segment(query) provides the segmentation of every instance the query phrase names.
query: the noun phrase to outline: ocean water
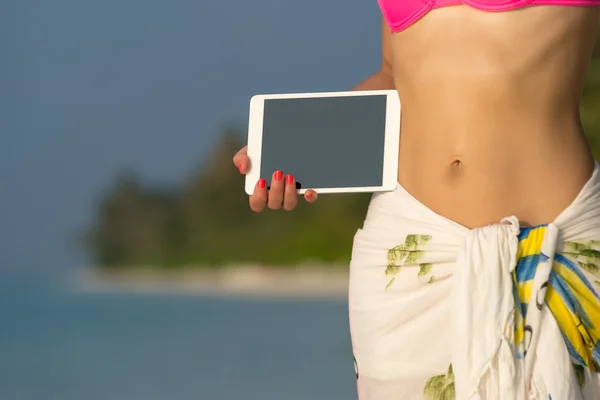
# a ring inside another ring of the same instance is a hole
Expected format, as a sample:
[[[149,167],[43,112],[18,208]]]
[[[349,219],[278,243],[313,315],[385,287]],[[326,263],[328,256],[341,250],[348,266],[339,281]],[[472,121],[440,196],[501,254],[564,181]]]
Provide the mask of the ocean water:
[[[234,400],[339,400],[356,399],[355,378],[348,327],[346,301],[235,299],[172,295],[78,293],[61,284],[0,284],[0,400],[7,400]]]

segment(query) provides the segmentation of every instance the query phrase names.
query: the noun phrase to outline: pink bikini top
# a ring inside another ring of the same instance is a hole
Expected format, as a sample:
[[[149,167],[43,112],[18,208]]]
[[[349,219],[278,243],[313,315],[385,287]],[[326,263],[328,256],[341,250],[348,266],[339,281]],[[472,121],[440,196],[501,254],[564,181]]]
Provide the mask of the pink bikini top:
[[[600,6],[600,0],[378,0],[379,5],[386,20],[392,32],[397,32],[406,29],[432,9],[451,5],[466,4],[478,9],[485,11],[504,11],[531,5],[549,5],[572,6]]]

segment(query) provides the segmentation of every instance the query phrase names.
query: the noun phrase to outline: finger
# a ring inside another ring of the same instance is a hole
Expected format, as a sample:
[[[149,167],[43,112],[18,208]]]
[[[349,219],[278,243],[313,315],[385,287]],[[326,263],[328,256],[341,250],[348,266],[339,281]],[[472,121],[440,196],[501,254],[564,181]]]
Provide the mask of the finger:
[[[270,209],[277,210],[281,208],[283,202],[284,194],[284,189],[283,172],[279,170],[276,170],[272,177],[271,184],[269,191],[267,204]]]
[[[247,146],[244,146],[241,150],[236,153],[233,158],[233,162],[240,172],[241,173],[247,173],[249,169],[250,165],[250,160],[248,156],[247,155]]]
[[[254,212],[260,212],[264,210],[267,204],[268,192],[267,194],[266,181],[262,178],[260,178],[255,186],[253,194],[249,197],[249,201],[250,207]]]
[[[250,170],[250,166],[251,164],[250,159],[247,155],[243,155],[239,157],[239,160],[236,166],[241,174],[247,174]]]
[[[297,205],[297,197],[296,182],[294,176],[288,174],[286,177],[284,194],[283,205],[284,210],[289,211],[293,210]]]
[[[316,192],[312,190],[307,190],[304,195],[305,199],[310,203],[314,203],[317,200],[318,196],[317,192]]]

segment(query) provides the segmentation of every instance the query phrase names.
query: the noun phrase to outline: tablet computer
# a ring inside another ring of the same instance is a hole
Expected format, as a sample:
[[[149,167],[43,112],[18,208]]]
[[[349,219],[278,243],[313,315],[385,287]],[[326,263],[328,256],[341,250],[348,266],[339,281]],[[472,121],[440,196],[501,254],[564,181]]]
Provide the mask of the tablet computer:
[[[259,178],[264,178],[269,186],[274,171],[280,170],[295,177],[298,194],[310,189],[320,193],[341,193],[391,191],[395,189],[397,184],[398,159],[400,128],[400,102],[396,90],[358,91],[259,95],[253,96],[250,102],[248,141],[248,155],[252,165],[246,176],[245,189],[251,195]]]

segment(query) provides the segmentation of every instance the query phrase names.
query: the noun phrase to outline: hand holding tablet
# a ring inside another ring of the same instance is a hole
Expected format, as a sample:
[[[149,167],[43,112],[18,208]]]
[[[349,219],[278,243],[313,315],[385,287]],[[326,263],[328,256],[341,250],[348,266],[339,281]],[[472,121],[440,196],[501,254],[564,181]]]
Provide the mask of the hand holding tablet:
[[[271,187],[267,190],[267,179],[261,178],[256,184],[252,195],[249,196],[249,200],[250,208],[256,212],[262,212],[267,206],[275,210],[282,209],[290,211],[296,207],[298,200],[295,178],[291,174],[287,174],[284,179],[283,172],[276,171],[270,178]],[[241,174],[246,174],[250,169],[251,162],[247,154],[247,146],[245,146],[234,156],[233,161]],[[318,194],[314,191],[309,189],[303,194],[307,202],[312,203],[317,200]]]
[[[260,178],[266,179],[263,184],[270,185],[272,176],[274,182],[278,182],[277,178],[287,179],[281,172],[293,175],[293,187],[285,189],[303,193],[310,189],[318,193],[341,193],[390,191],[396,189],[400,124],[400,104],[396,90],[380,91],[363,91],[267,95],[258,95],[251,98],[250,109],[247,154],[250,160],[249,170],[240,171],[247,174],[245,187],[248,194],[252,196]]]

